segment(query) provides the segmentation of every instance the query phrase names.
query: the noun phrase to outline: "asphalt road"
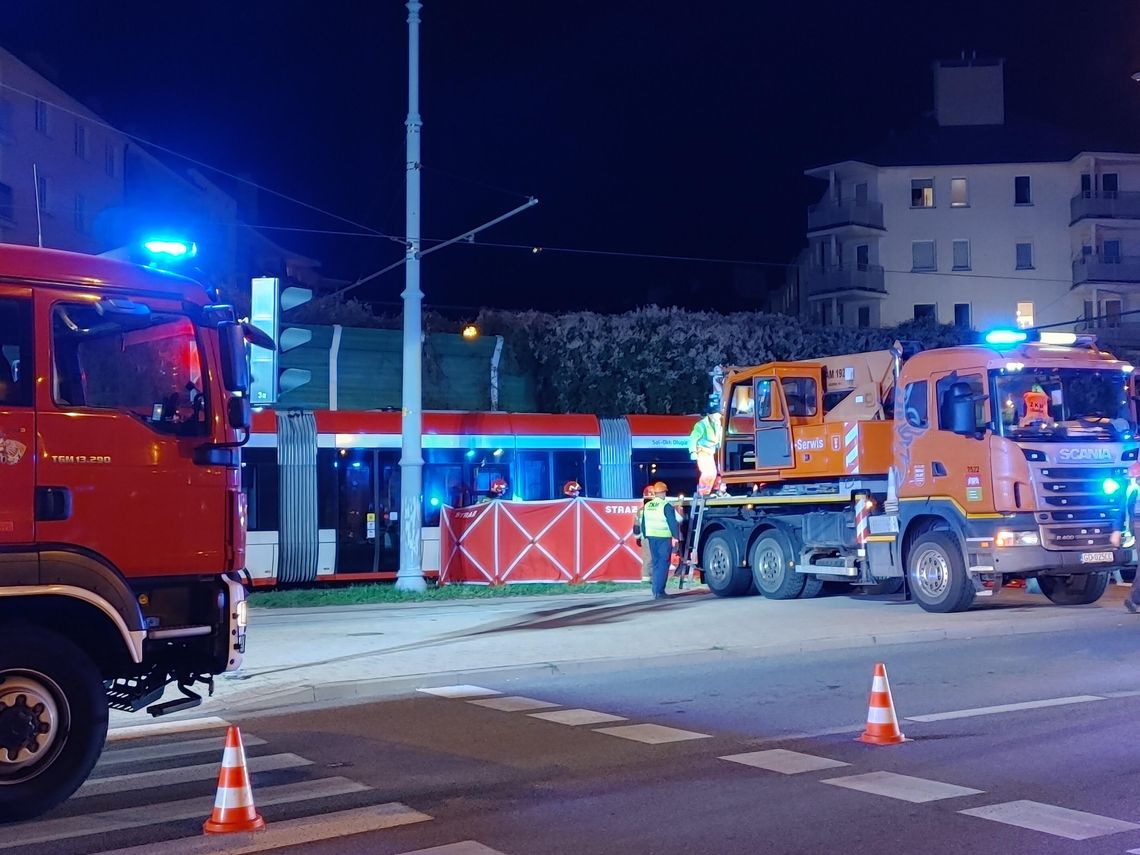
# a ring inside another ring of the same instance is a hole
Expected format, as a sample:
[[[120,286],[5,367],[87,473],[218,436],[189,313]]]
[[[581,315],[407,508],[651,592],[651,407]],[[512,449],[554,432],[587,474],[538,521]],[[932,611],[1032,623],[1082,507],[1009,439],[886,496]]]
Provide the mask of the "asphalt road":
[[[481,676],[482,697],[447,697],[423,692],[378,703],[241,718],[258,806],[270,829],[257,837],[202,838],[199,831],[212,803],[222,732],[214,721],[171,735],[122,733],[110,746],[94,778],[79,796],[39,821],[0,829],[0,851],[24,855],[117,852],[223,852],[283,851],[393,855],[429,850],[435,855],[586,855],[590,853],[1034,853],[1121,853],[1140,848],[1140,752],[1133,744],[1140,693],[1136,657],[1140,620],[1123,617],[1116,625],[1084,630],[897,645],[881,649],[768,655],[730,660],[643,665],[636,656],[669,648],[668,638],[646,638],[626,668],[507,679]],[[877,748],[854,741],[865,723],[873,665],[884,660],[907,744]],[[577,719],[621,717],[579,725],[535,718],[535,714]]]

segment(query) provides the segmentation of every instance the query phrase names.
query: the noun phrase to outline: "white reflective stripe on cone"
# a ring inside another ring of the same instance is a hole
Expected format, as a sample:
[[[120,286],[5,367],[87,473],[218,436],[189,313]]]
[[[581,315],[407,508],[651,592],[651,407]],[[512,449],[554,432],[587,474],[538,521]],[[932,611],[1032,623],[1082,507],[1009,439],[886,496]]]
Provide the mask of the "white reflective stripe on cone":
[[[874,707],[869,707],[867,722],[873,724],[891,724],[895,723],[895,716],[893,710],[888,708]]]

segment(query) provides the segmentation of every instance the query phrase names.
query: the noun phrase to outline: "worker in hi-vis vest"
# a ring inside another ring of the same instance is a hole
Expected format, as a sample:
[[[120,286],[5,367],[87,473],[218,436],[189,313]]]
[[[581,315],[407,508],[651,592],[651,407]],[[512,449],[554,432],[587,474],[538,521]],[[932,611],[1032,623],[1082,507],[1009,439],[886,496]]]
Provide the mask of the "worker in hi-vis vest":
[[[651,586],[654,599],[662,599],[666,597],[665,589],[668,576],[673,548],[679,541],[679,529],[673,505],[666,499],[667,487],[665,483],[658,481],[653,486],[653,498],[646,503],[643,509],[642,533],[648,541],[652,563]]]
[[[721,443],[722,433],[722,417],[719,409],[710,409],[707,415],[697,422],[690,433],[688,440],[691,458],[696,461],[699,472],[698,495],[706,496],[710,493],[717,478],[716,453]]]

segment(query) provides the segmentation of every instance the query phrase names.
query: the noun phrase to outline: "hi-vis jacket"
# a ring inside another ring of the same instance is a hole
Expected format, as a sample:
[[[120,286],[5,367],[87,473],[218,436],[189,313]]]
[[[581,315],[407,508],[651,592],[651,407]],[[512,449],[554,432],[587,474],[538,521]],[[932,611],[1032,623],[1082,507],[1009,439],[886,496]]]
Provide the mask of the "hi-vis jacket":
[[[690,454],[695,457],[698,450],[705,452],[714,452],[721,442],[721,428],[712,418],[706,416],[696,423],[688,438]]]
[[[655,497],[647,502],[643,509],[642,535],[651,538],[679,538],[679,530],[673,505],[664,498]]]

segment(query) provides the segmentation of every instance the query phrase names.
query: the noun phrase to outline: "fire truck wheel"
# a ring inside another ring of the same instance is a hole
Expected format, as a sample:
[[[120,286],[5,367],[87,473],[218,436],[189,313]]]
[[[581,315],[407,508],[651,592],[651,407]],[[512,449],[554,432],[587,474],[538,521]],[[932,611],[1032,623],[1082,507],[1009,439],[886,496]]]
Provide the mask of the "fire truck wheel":
[[[943,613],[965,611],[972,604],[975,594],[973,583],[969,578],[958,541],[951,533],[944,531],[930,531],[920,535],[911,546],[907,560],[907,570],[909,586],[913,596],[922,608],[928,612]]]
[[[1094,603],[1105,593],[1110,574],[1103,572],[1086,574],[1066,576],[1038,576],[1037,581],[1042,591],[1051,602],[1058,605],[1085,605]]]
[[[71,641],[49,630],[16,625],[0,630],[0,822],[26,819],[39,815],[68,798],[86,779],[103,749],[108,723],[108,708],[101,675],[89,657]]]
[[[788,538],[779,529],[770,529],[761,534],[753,546],[751,557],[752,571],[756,587],[765,597],[781,600],[798,598],[805,587],[806,576],[795,571],[793,554]]]
[[[821,593],[823,586],[823,581],[815,577],[806,577],[804,587],[799,596],[802,599],[809,599],[817,597]]]
[[[732,597],[741,596],[749,592],[752,580],[747,568],[742,568],[737,557],[737,548],[730,535],[724,532],[714,532],[706,541],[702,551],[701,564],[704,580],[714,594],[721,597]]]

